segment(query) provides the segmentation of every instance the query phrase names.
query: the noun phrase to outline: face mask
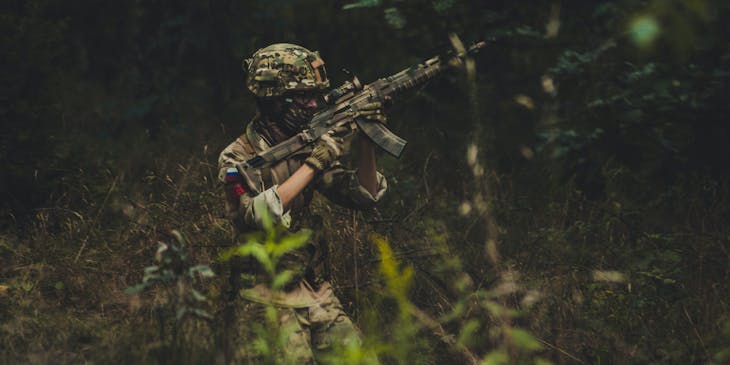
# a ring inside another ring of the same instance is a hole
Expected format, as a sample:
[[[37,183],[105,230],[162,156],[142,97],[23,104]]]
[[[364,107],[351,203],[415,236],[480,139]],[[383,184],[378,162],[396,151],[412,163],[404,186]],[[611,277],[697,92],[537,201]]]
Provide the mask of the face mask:
[[[258,107],[261,117],[255,126],[256,130],[270,143],[277,143],[301,131],[306,124],[311,120],[315,112],[319,110],[319,106],[325,105],[324,100],[318,95],[295,95],[281,98],[261,99],[257,99]]]
[[[285,132],[293,134],[299,132],[302,128],[302,126],[309,122],[312,118],[315,112],[315,108],[308,108],[288,98],[286,98],[283,104],[282,113],[280,117],[280,123]]]

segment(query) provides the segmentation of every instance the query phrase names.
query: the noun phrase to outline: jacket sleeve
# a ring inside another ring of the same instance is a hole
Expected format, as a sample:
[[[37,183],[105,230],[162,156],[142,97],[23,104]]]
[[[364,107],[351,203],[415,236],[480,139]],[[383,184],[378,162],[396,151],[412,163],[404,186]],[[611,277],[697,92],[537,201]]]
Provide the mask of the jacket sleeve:
[[[289,214],[283,212],[283,206],[278,193],[278,185],[265,188],[262,181],[260,171],[252,171],[244,176],[237,171],[236,165],[242,163],[249,157],[238,140],[223,150],[218,161],[219,174],[218,178],[225,190],[225,205],[226,216],[233,224],[239,232],[245,232],[263,228],[263,217],[267,213],[274,223],[281,223],[287,227],[290,222]]]
[[[377,191],[374,195],[369,192],[361,185],[357,176],[357,170],[351,170],[338,163],[323,173],[318,190],[330,200],[340,205],[354,209],[367,209],[372,207],[380,200],[387,190],[387,180],[380,172],[376,172],[377,180]]]

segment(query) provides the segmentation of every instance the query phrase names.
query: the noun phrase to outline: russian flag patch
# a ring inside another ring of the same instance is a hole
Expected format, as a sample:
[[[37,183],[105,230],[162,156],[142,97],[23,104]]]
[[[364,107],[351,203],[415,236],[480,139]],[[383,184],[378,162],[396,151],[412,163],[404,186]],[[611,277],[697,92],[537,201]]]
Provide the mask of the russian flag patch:
[[[234,167],[227,169],[225,178],[226,184],[225,189],[227,198],[231,204],[237,205],[239,201],[240,196],[246,193],[246,190],[242,184],[243,178],[239,171]]]
[[[239,171],[235,167],[231,167],[226,170],[226,172],[225,181],[228,182],[241,180],[242,177]]]

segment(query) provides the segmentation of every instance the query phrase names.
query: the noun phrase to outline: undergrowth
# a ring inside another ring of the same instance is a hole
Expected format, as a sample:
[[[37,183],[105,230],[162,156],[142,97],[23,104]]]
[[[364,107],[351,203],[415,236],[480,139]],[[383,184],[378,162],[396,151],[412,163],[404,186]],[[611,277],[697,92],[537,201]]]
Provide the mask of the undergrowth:
[[[728,184],[698,177],[679,182],[655,198],[638,204],[635,196],[622,196],[621,175],[614,173],[615,193],[603,201],[589,200],[570,184],[524,193],[504,176],[486,175],[491,191],[474,190],[455,205],[452,199],[432,199],[411,186],[392,184],[393,201],[373,212],[353,213],[316,197],[312,210],[325,224],[312,238],[330,242],[325,262],[339,298],[364,333],[364,348],[342,348],[331,363],[356,363],[364,351],[376,352],[383,363],[631,363],[722,363],[728,360],[729,327],[726,211]],[[222,202],[209,156],[196,155],[178,164],[166,163],[140,176],[104,172],[92,175],[79,172],[67,194],[57,198],[55,206],[38,210],[29,231],[6,231],[0,238],[0,251],[4,264],[0,273],[0,363],[98,362],[103,363],[164,363],[176,359],[191,363],[225,362],[226,355],[251,342],[261,349],[274,349],[284,334],[271,332],[275,320],[249,335],[261,340],[233,340],[225,308],[235,304],[230,295],[228,264],[217,259],[222,251],[243,249],[221,214]],[[196,286],[211,320],[191,319],[179,325],[175,342],[159,327],[172,328],[176,316],[160,317],[160,309],[170,305],[164,287],[154,287],[133,297],[123,291],[142,281],[144,268],[153,264],[158,242],[176,242],[175,228],[184,233],[190,243],[185,249],[192,265],[208,264],[217,275]],[[413,199],[423,210],[397,208],[398,199]],[[432,177],[431,193],[454,197]],[[172,345],[185,349],[177,358],[168,355]],[[273,287],[287,280],[272,270]],[[274,250],[281,241],[271,241]]]

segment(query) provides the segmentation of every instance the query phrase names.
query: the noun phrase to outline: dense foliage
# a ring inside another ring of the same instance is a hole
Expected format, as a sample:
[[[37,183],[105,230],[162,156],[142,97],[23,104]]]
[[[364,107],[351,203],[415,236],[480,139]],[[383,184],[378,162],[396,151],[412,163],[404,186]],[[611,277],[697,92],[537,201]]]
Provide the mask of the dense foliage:
[[[730,136],[728,90],[730,72],[729,3],[723,0],[561,1],[518,2],[453,0],[265,1],[196,0],[94,1],[26,0],[0,4],[0,119],[0,164],[0,363],[69,363],[224,362],[234,360],[243,343],[253,343],[272,354],[282,334],[256,329],[245,339],[231,316],[227,277],[229,266],[219,254],[255,244],[238,241],[222,214],[223,197],[216,179],[216,154],[240,133],[256,108],[246,93],[240,59],[268,43],[286,41],[321,51],[334,86],[348,79],[344,67],[366,82],[397,71],[449,47],[448,34],[454,32],[467,41],[487,40],[490,44],[477,57],[475,78],[454,71],[394,104],[388,122],[409,144],[401,160],[381,155],[378,165],[389,178],[390,196],[374,211],[355,213],[317,198],[313,210],[323,223],[309,238],[330,242],[326,265],[341,300],[365,334],[364,349],[343,349],[333,363],[354,363],[364,351],[376,351],[385,363],[730,363],[729,193]],[[159,242],[196,270],[175,277],[162,260],[151,270]],[[189,301],[200,316],[175,316],[176,308]],[[145,292],[131,297],[124,290],[149,281]],[[185,251],[172,244],[187,237]],[[185,288],[179,296],[165,282]],[[278,241],[269,238],[267,249],[276,250]]]

